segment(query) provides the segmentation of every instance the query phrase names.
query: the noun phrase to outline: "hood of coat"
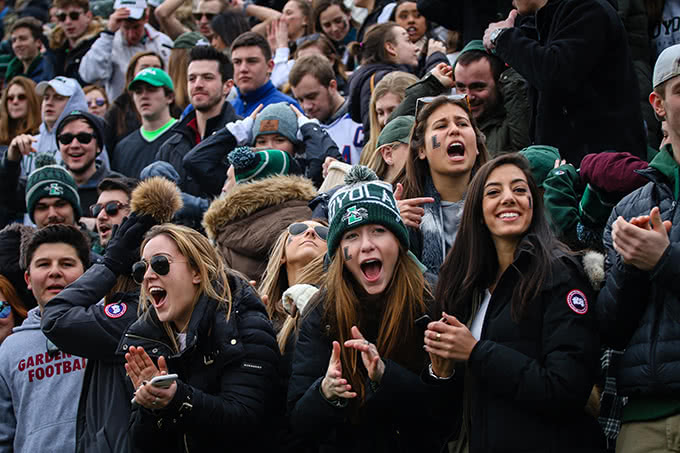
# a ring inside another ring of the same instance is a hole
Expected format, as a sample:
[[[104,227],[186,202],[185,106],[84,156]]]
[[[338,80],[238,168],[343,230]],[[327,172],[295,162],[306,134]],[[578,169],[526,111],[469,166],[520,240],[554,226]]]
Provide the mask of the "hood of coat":
[[[215,240],[226,225],[237,220],[245,218],[262,209],[282,204],[289,201],[299,200],[308,202],[317,195],[316,189],[311,181],[303,177],[297,176],[276,176],[249,183],[236,185],[227,195],[217,199],[210,205],[203,218],[203,225],[210,239]]]
[[[93,18],[84,34],[77,40],[75,48],[77,47],[82,43],[98,36],[101,32],[107,28],[106,24],[103,19],[97,16],[93,17]],[[60,48],[67,42],[67,38],[61,25],[57,25],[50,35],[49,41],[49,45],[51,49],[55,50]]]

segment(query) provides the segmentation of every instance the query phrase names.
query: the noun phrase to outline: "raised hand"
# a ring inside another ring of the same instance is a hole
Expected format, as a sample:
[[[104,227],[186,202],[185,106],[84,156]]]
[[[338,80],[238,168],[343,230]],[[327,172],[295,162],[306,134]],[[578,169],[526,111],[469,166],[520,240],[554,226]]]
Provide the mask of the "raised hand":
[[[345,341],[344,346],[355,349],[361,352],[361,357],[368,374],[369,379],[374,382],[379,383],[384,375],[385,365],[379,354],[375,345],[367,341],[360,332],[357,326],[353,326],[351,329],[353,339]]]
[[[621,215],[614,223],[612,229],[612,239],[614,248],[621,256],[625,263],[644,271],[652,270],[661,258],[669,244],[668,232],[670,228],[670,222],[661,220],[660,212],[658,207],[654,207],[651,211],[649,217],[642,216],[627,222]]]
[[[430,203],[434,202],[434,198],[428,197],[421,197],[402,200],[403,190],[402,184],[398,183],[394,194],[403,221],[406,226],[415,228],[419,228],[423,217],[426,211],[421,206],[426,203]]]
[[[326,374],[321,383],[321,390],[325,398],[331,402],[340,398],[345,399],[355,398],[357,394],[353,392],[351,386],[346,379],[342,378],[342,367],[340,357],[340,345],[337,341],[333,341],[333,349]]]
[[[438,377],[448,377],[453,373],[454,363],[457,361],[467,361],[477,341],[472,335],[468,328],[455,317],[442,312],[442,320],[429,323],[424,336],[425,349],[429,354],[432,362],[433,370]]]
[[[161,370],[159,370],[142,347],[131,346],[125,356],[126,362],[125,367],[126,371],[132,382],[134,388],[136,389],[143,385],[145,382],[150,380],[154,377],[161,374]],[[167,368],[164,357],[160,357],[158,361],[159,367],[167,372]]]
[[[37,152],[33,145],[37,140],[37,138],[27,134],[21,134],[14,138],[10,143],[7,154],[7,159],[14,162],[17,162],[21,160],[22,156]]]
[[[453,67],[445,63],[439,63],[432,72],[432,75],[446,88],[452,88],[454,85],[453,76]]]
[[[444,44],[441,42],[437,40],[430,38],[428,41],[428,46],[427,57],[431,56],[434,53],[438,51],[444,54],[447,54],[446,48]]]
[[[116,10],[109,16],[108,24],[108,28],[110,32],[115,33],[120,27],[123,21],[129,17],[130,17],[130,9],[122,7]]]

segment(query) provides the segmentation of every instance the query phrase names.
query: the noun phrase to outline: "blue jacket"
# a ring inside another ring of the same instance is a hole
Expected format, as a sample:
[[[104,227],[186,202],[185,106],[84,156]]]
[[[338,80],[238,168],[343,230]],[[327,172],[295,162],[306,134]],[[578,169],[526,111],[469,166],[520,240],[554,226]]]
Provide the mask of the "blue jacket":
[[[268,80],[264,85],[249,93],[243,94],[236,88],[238,96],[232,103],[237,115],[245,117],[249,115],[256,109],[259,104],[263,104],[265,107],[270,104],[281,102],[286,102],[295,106],[298,110],[302,111],[301,106],[292,98],[282,93]]]

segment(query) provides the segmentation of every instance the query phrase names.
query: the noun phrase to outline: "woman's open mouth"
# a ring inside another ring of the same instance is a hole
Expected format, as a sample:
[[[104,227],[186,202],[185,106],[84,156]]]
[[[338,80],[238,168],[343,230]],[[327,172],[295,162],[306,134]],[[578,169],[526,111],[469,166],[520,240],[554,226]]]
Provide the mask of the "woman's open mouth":
[[[158,308],[163,305],[166,299],[167,293],[165,289],[158,287],[152,287],[149,291],[151,298],[152,298],[154,307]]]
[[[378,280],[381,274],[382,268],[382,262],[377,259],[371,259],[367,260],[360,264],[360,267],[365,278],[370,282],[374,282]]]
[[[455,142],[450,144],[447,148],[447,154],[450,159],[456,161],[460,161],[465,159],[465,148],[463,144],[458,142]]]

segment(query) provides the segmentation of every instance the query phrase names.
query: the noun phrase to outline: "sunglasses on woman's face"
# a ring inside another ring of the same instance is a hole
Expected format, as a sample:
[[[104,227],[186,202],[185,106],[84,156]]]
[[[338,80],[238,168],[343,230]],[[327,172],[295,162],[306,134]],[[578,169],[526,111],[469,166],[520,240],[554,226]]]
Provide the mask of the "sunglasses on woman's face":
[[[73,21],[77,21],[82,13],[77,11],[72,11],[67,14],[68,13],[60,13],[56,15],[57,18],[59,22],[65,22],[67,16]]]
[[[328,234],[328,228],[324,226],[320,225],[312,226],[299,222],[301,223],[293,223],[288,227],[288,231],[291,236],[297,236],[305,233],[308,229],[312,228],[316,234],[321,240],[326,241]]]
[[[0,319],[5,319],[9,317],[11,313],[11,306],[9,302],[0,300]]]
[[[416,109],[415,114],[416,118],[417,118],[421,110],[427,105],[433,102],[438,96],[430,96],[426,97],[422,97],[417,99],[416,104]],[[468,108],[468,112],[471,112],[470,102],[467,94],[455,94],[451,95],[444,96],[450,100],[465,100]]]
[[[63,145],[67,145],[71,144],[74,138],[77,139],[80,144],[89,144],[95,136],[95,134],[82,132],[77,134],[72,134],[68,133],[62,134],[57,137],[58,141]]]
[[[160,276],[164,276],[168,274],[170,269],[170,264],[175,263],[185,263],[188,261],[171,261],[166,255],[157,255],[152,257],[149,264],[153,272]],[[147,269],[147,263],[144,259],[132,265],[132,276],[135,282],[142,285]]]
[[[105,105],[106,104],[106,100],[103,98],[95,98],[97,99],[92,99],[87,101],[87,103],[88,107],[92,107],[96,106],[100,107]]]
[[[13,102],[15,99],[19,101],[23,101],[27,99],[27,96],[24,94],[19,94],[15,95],[8,95],[7,97],[7,101],[9,102]]]
[[[98,217],[99,213],[104,209],[107,215],[110,217],[117,215],[120,209],[128,208],[130,206],[117,201],[111,201],[103,205],[99,203],[90,206],[90,211],[93,217]]]

